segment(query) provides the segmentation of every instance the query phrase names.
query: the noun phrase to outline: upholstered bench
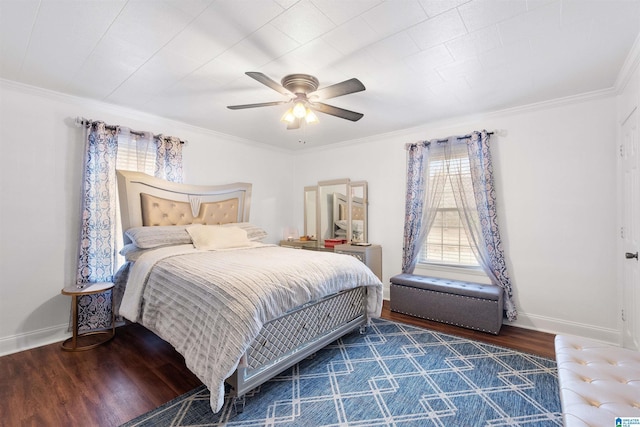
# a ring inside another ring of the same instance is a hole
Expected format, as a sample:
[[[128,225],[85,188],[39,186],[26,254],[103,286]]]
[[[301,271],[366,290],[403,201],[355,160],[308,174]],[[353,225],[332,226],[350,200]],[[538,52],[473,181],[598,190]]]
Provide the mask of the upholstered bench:
[[[497,286],[452,280],[409,274],[401,274],[390,278],[390,307],[392,311],[481,331],[498,334],[502,325],[503,317],[503,289]]]
[[[640,352],[630,350],[596,342],[580,337],[558,335],[555,339],[555,346],[561,402],[565,427],[612,426],[619,425],[614,421],[618,418],[640,418]]]

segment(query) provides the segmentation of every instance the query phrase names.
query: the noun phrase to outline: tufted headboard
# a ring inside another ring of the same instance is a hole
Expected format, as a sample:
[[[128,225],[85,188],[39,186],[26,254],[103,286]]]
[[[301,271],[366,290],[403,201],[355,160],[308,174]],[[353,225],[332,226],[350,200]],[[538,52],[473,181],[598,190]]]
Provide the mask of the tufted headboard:
[[[348,204],[347,196],[340,193],[333,193],[333,210],[334,220],[347,220]],[[352,197],[351,218],[353,220],[364,220],[365,212],[363,198],[359,197]]]
[[[248,183],[237,183],[215,186],[206,186],[182,184],[170,182],[138,172],[125,171],[117,170],[117,177],[122,227],[123,233],[131,227],[146,226],[173,225],[184,225],[197,223],[211,225],[238,222],[248,222],[249,218],[251,191],[252,185]],[[129,238],[125,234],[124,239],[125,243],[129,243]]]

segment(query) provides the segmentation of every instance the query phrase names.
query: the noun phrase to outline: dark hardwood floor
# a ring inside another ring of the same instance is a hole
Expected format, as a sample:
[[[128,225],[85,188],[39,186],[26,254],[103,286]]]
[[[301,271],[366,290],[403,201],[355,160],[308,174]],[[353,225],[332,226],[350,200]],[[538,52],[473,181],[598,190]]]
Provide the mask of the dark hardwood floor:
[[[185,367],[183,358],[168,344],[138,324],[128,324],[117,329],[116,337],[112,341],[91,350],[73,353],[62,351],[59,343],[45,346],[14,354],[0,357],[0,426],[117,426],[155,408],[201,384],[199,380]],[[390,312],[385,300],[383,318],[414,325],[547,357],[554,358],[553,335],[504,325],[499,336],[477,332]]]

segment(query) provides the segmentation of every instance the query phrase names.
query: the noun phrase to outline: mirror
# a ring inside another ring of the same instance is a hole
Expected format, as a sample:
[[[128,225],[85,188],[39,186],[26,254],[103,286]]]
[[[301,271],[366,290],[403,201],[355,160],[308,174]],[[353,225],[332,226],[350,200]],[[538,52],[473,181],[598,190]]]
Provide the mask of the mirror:
[[[343,238],[336,235],[339,228],[335,223],[343,218],[347,222],[348,200],[347,196],[348,192],[349,179],[341,179],[339,180],[323,181],[318,183],[318,194],[317,205],[318,213],[317,217],[318,223],[318,243],[324,246],[324,240],[329,239],[342,238],[348,241],[346,231]]]
[[[304,236],[307,236],[310,240],[315,240],[317,235],[317,186],[309,186],[304,188]]]
[[[305,235],[313,240],[317,239],[317,247],[325,247],[325,239],[340,239],[347,242],[368,243],[367,181],[357,181],[351,182],[348,178],[336,180],[322,181],[316,186],[305,187],[304,196],[305,228]]]
[[[349,189],[349,199],[350,205],[349,212],[351,212],[351,231],[350,229],[351,242],[368,242],[367,227],[368,221],[367,215],[368,211],[367,206],[367,181],[350,182]]]

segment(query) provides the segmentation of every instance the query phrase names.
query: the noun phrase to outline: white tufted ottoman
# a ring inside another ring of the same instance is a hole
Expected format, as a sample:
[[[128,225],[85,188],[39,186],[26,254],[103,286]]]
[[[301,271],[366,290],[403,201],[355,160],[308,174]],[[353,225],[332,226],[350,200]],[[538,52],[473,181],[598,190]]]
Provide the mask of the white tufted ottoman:
[[[555,339],[555,346],[561,401],[565,427],[588,426],[598,427],[607,426],[615,426],[615,419],[619,417],[640,417],[640,352],[598,343],[581,337],[557,335]]]

